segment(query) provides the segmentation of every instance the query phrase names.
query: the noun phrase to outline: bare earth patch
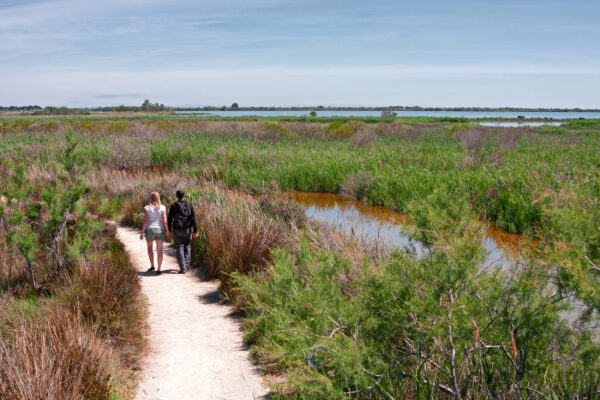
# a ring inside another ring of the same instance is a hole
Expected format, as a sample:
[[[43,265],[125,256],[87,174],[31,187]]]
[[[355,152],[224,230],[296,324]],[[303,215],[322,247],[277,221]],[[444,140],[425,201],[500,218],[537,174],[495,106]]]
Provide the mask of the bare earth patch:
[[[259,398],[268,393],[256,368],[249,359],[249,352],[243,343],[239,320],[231,315],[232,308],[219,302],[219,296],[216,284],[198,279],[190,273],[184,275],[176,274],[179,269],[172,249],[167,246],[162,269],[164,273],[160,276],[146,270],[149,266],[145,241],[141,241],[137,230],[118,226],[118,236],[125,246],[139,272],[143,291],[148,298],[150,335],[149,340],[149,351],[142,363],[142,371],[136,399],[182,400],[187,399],[248,399]]]

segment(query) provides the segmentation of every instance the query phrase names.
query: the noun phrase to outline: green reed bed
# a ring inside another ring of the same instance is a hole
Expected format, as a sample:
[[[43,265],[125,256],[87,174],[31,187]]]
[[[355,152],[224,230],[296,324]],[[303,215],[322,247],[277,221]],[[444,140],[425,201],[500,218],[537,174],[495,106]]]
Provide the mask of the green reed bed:
[[[177,187],[186,187],[201,216],[202,236],[196,244],[196,263],[222,282],[224,290],[246,316],[244,326],[255,357],[268,372],[280,375],[275,396],[298,398],[593,398],[599,396],[599,349],[593,325],[600,307],[600,209],[598,202],[600,187],[600,131],[590,122],[547,128],[490,128],[439,121],[422,123],[346,121],[162,120],[82,121],[74,119],[2,125],[3,180],[18,179],[17,168],[27,166],[26,179],[51,181],[58,178],[53,166],[60,165],[65,179],[85,179],[91,212],[139,225],[140,207],[150,191],[158,190],[168,202]],[[328,228],[296,223],[288,206],[258,202],[241,193],[267,193],[276,189],[334,192],[411,213],[414,237],[431,246],[431,253],[419,261],[402,253],[379,252],[359,245]],[[512,232],[525,232],[539,240],[539,246],[528,257],[529,261],[512,270],[480,270],[482,218]],[[561,317],[574,297],[580,299],[576,325],[569,325]],[[39,204],[25,197],[24,221],[30,221]],[[75,246],[85,246],[85,237],[79,237]]]

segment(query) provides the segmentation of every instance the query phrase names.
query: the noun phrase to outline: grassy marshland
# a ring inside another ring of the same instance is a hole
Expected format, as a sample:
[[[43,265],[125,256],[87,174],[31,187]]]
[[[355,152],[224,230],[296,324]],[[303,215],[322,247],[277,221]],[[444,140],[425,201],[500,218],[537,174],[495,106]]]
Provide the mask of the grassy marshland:
[[[1,124],[3,251],[0,267],[3,294],[0,380],[3,395],[13,384],[4,376],[20,376],[26,372],[9,368],[16,357],[37,358],[46,348],[33,347],[22,355],[18,332],[53,317],[53,308],[70,309],[79,317],[50,325],[64,327],[48,336],[92,334],[99,351],[116,351],[111,365],[94,364],[99,390],[72,385],[73,398],[121,392],[116,363],[129,356],[127,340],[115,340],[136,331],[140,318],[137,302],[118,310],[85,298],[122,290],[120,284],[137,293],[134,277],[111,273],[112,286],[90,276],[112,268],[105,261],[116,257],[126,266],[119,246],[99,218],[120,218],[132,225],[140,224],[140,209],[150,191],[158,189],[168,201],[177,186],[185,185],[200,215],[202,234],[196,245],[196,264],[223,282],[223,291],[245,315],[246,338],[259,364],[275,378],[275,397],[310,398],[593,398],[600,395],[598,332],[588,329],[600,306],[599,262],[600,122],[574,120],[561,127],[525,128],[489,128],[440,120],[410,122],[326,120],[203,120],[199,119],[105,120],[66,119],[8,120]],[[336,192],[411,213],[414,236],[431,246],[430,255],[421,259],[359,243],[327,227],[306,220],[295,204],[269,197],[255,199],[245,193],[268,193],[276,189]],[[511,271],[480,267],[482,220],[494,222],[508,231],[526,233],[539,239],[539,249]],[[569,325],[560,316],[574,297],[581,301],[579,323]],[[69,376],[69,369],[60,365],[56,369]]]

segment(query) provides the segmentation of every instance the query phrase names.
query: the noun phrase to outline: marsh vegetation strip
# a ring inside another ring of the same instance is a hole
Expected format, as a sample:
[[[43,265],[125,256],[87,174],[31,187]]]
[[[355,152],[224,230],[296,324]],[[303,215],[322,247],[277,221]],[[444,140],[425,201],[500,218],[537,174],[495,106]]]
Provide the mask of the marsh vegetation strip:
[[[522,115],[525,118],[543,118],[566,119],[575,119],[580,118],[593,119],[600,118],[600,112],[528,112],[506,111],[396,111],[399,117],[436,117],[441,118],[445,117],[478,119],[479,118],[517,118]],[[209,114],[214,116],[231,117],[256,116],[261,117],[300,116],[308,116],[310,111],[304,110],[287,110],[283,111],[273,110],[244,110],[230,111],[214,110],[208,111],[186,110],[178,110],[175,114],[195,116]],[[383,109],[366,111],[360,110],[323,110],[315,109],[318,116],[325,117],[339,116],[348,117],[367,117],[380,116]]]
[[[248,352],[243,343],[238,319],[232,315],[232,308],[220,303],[217,286],[213,283],[200,280],[191,274],[177,275],[178,267],[173,253],[167,248],[162,269],[164,273],[159,276],[154,273],[147,273],[148,262],[145,241],[140,241],[138,231],[130,228],[118,227],[119,238],[125,245],[141,277],[143,291],[148,298],[149,310],[149,352],[144,360],[141,379],[136,399],[182,400],[187,399],[252,399],[264,396],[267,392],[257,371],[250,361]]]
[[[560,126],[564,124],[563,122],[538,121],[537,121],[489,121],[485,122],[478,122],[479,125],[490,127],[502,127],[511,128],[526,127],[530,126],[530,127],[553,126]]]
[[[410,223],[410,218],[408,214],[381,206],[370,206],[360,201],[349,200],[338,194],[324,193],[294,192],[283,192],[282,197],[292,199],[303,206],[308,217],[332,224],[348,234],[354,234],[358,237],[368,241],[376,240],[390,246],[394,246],[415,251],[416,255],[421,256],[424,250],[422,244],[412,239],[404,226]],[[487,252],[486,265],[494,265],[507,266],[511,264],[518,258],[523,246],[528,244],[533,245],[531,239],[527,239],[523,235],[510,233],[497,229],[492,223],[486,226],[486,234],[483,240],[483,244]]]

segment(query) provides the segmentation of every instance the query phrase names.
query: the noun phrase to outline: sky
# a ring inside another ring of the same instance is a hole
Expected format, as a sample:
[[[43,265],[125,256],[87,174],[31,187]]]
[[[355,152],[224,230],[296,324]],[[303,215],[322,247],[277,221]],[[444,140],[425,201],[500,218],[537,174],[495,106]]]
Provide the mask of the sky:
[[[502,0],[407,1],[403,0],[340,1],[244,0],[207,1],[203,0],[94,0],[0,0],[0,105],[82,106],[139,105],[146,99],[172,106],[230,105],[235,101],[241,106],[383,106],[390,105],[512,107],[563,107],[600,108],[600,1]]]

